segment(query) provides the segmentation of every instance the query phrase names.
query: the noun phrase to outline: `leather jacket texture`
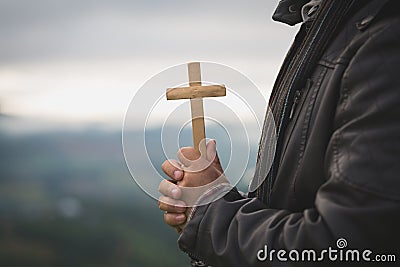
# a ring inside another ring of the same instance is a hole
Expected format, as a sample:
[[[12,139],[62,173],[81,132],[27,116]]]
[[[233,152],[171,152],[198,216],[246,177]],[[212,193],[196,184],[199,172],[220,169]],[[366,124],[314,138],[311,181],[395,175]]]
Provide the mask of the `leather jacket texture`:
[[[360,1],[324,0],[321,4],[317,14],[313,20],[303,23],[285,60],[274,87],[269,104],[273,112],[278,131],[277,148],[272,169],[264,170],[262,166],[266,156],[263,151],[259,151],[255,178],[266,178],[259,188],[245,197],[233,189],[222,198],[208,205],[198,207],[177,241],[181,250],[209,265],[216,266],[315,266],[338,264],[343,267],[350,263],[338,260],[333,262],[325,258],[318,262],[272,261],[261,261],[256,254],[266,246],[271,250],[298,250],[313,249],[319,252],[330,247],[339,250],[338,240],[346,241],[344,249],[372,250],[371,258],[379,254],[394,254],[399,265],[400,221],[400,14],[398,1],[384,1],[380,0]],[[299,14],[287,16],[282,12],[294,3],[304,5],[307,1],[289,1],[280,2],[273,18],[292,25],[300,22]],[[267,141],[261,138],[260,147]],[[366,265],[363,261],[351,263]]]

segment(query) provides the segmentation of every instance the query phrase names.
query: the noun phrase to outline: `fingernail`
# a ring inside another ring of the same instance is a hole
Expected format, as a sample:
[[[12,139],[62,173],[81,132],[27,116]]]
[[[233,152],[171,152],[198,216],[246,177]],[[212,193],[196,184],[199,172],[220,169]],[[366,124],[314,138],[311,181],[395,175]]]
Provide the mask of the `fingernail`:
[[[182,172],[178,170],[175,170],[173,174],[175,176],[173,177],[177,179],[181,178],[181,176]]]
[[[179,193],[179,190],[176,188],[175,188],[171,190],[171,192],[173,196],[173,197],[177,198]]]

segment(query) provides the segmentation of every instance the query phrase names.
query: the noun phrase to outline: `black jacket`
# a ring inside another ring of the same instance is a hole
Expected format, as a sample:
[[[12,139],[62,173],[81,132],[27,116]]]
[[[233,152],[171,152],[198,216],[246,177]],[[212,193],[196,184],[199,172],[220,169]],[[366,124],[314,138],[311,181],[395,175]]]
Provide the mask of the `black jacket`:
[[[234,190],[210,205],[198,207],[178,240],[180,249],[212,266],[289,266],[299,264],[292,261],[281,262],[275,257],[273,262],[257,260],[257,253],[267,246],[269,251],[314,249],[319,252],[330,247],[338,250],[358,249],[362,253],[366,248],[373,252],[366,257],[374,261],[376,254],[395,255],[398,265],[400,261],[399,247],[400,241],[400,14],[398,1],[370,0],[349,1],[335,0],[323,0],[315,19],[303,24],[285,60],[271,96],[270,104],[278,131],[278,144],[272,168],[265,173],[263,162],[269,154],[265,152],[268,140],[261,139],[255,179],[266,178],[263,184],[246,199]],[[306,1],[282,1],[274,19],[282,18],[292,25],[299,21],[298,13],[287,20],[280,10],[293,4]],[[345,266],[348,262],[339,259],[335,262]],[[310,267],[313,262],[302,263]],[[323,263],[330,263],[325,256]]]

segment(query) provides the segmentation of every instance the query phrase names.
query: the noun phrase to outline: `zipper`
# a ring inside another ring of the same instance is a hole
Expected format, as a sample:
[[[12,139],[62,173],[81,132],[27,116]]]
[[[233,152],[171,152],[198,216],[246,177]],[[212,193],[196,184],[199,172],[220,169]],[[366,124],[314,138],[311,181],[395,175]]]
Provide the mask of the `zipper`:
[[[292,120],[294,114],[300,100],[302,95],[302,92],[300,90],[296,90],[292,106],[289,117],[289,120]]]
[[[256,197],[265,203],[269,203],[269,198],[270,180],[272,180],[268,178],[269,175],[274,172],[274,164],[272,164],[269,171],[265,168],[265,164],[261,163],[266,161],[263,154],[266,148],[267,143],[265,134],[262,134],[259,144],[259,148],[257,156],[257,160],[255,173],[253,179],[257,178],[257,183],[260,186],[253,192],[249,192],[249,197]],[[271,104],[276,102],[279,97],[279,92],[278,88],[284,81],[288,73],[292,71],[291,69],[294,65],[299,50],[307,35],[307,31],[303,23],[300,29],[295,38],[291,46],[289,51],[286,56],[277,78],[274,85],[274,89],[272,93],[269,101],[269,105],[271,109],[271,112],[273,112]],[[263,132],[268,132],[266,128],[268,124],[268,119],[269,118],[265,117],[263,125]],[[261,180],[266,183],[266,186],[262,186],[259,181]],[[275,131],[278,130],[278,125],[276,125]],[[270,173],[267,176],[266,173]]]
[[[276,106],[272,106],[272,111],[280,106],[280,100],[283,106],[281,111],[275,110],[280,113],[276,128],[277,140],[279,145],[282,132],[286,127],[289,122],[288,117],[290,99],[294,94],[294,85],[301,80],[301,79],[312,66],[306,66],[315,61],[331,37],[331,35],[341,23],[344,16],[353,4],[355,0],[345,1],[327,0],[322,6],[311,26],[309,30],[306,28],[310,25],[304,24],[300,27],[306,31],[306,35],[299,48],[301,56],[293,59],[295,67],[286,69],[287,73],[282,75],[290,82],[287,84],[281,79],[274,89],[281,90],[285,87],[288,86],[286,97],[277,95],[273,98],[271,103],[276,103]],[[265,195],[263,186],[257,190],[256,196],[262,196],[262,200],[269,205],[272,186],[276,177],[279,166],[278,160],[280,156],[281,148],[277,145],[274,159],[271,168],[266,178],[266,190]],[[297,104],[293,107],[296,108]],[[281,99],[281,97],[286,99]]]

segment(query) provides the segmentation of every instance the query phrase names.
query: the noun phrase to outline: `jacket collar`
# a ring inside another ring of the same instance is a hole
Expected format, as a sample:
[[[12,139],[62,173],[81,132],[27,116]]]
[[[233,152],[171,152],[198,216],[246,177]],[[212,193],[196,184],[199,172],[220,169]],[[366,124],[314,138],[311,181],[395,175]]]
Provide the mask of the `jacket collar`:
[[[303,6],[311,0],[281,0],[278,5],[272,17],[273,20],[285,23],[292,26],[303,21],[301,11]]]

